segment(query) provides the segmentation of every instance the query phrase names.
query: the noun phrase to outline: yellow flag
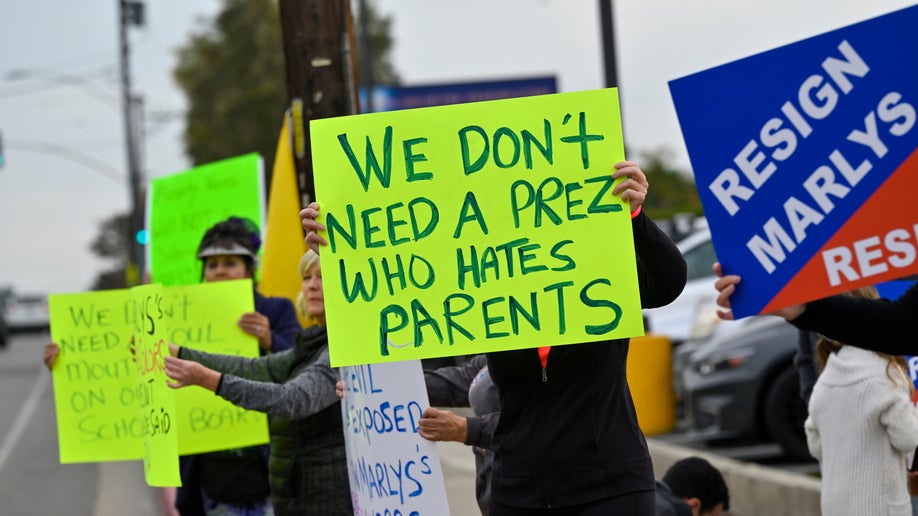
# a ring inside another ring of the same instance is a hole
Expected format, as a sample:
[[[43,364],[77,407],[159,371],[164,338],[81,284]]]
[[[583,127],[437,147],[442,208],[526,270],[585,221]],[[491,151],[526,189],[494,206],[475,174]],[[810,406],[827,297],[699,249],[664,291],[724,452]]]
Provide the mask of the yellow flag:
[[[289,116],[285,114],[276,150],[268,201],[265,242],[262,252],[262,261],[259,285],[259,291],[264,295],[286,297],[295,303],[297,294],[300,290],[302,281],[298,269],[300,259],[307,249],[299,216],[299,212],[301,208],[288,124]]]

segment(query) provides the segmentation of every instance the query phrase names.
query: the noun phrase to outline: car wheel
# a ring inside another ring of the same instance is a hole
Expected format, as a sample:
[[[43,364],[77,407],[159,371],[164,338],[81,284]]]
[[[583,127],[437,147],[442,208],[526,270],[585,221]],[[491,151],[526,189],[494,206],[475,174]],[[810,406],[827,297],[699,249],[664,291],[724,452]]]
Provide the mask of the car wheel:
[[[769,389],[765,402],[763,415],[768,433],[772,440],[780,445],[786,455],[790,458],[801,460],[812,460],[807,446],[804,425],[807,415],[807,408],[799,394],[799,382],[797,372],[792,366],[788,366],[775,377]]]

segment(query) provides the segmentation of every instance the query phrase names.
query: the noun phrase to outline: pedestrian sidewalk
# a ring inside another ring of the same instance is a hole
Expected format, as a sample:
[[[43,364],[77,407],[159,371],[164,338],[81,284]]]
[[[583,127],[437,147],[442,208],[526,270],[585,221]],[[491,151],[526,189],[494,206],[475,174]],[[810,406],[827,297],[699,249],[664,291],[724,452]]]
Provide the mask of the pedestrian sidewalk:
[[[105,462],[99,464],[99,479],[96,496],[95,510],[92,516],[121,516],[128,514],[135,516],[163,516],[156,489],[145,483],[143,462],[138,461],[128,462]]]
[[[108,462],[99,464],[99,479],[94,512],[91,516],[121,516],[128,514],[135,516],[163,516],[157,489],[149,486],[145,482],[142,461]],[[437,443],[444,477],[451,516],[480,516],[475,496],[475,472],[474,457],[469,447],[459,443]]]
[[[701,456],[708,460],[722,472],[730,491],[732,513],[744,516],[771,516],[775,514],[792,514],[796,516],[820,516],[820,481],[810,476],[740,461],[651,438],[647,439],[656,474],[660,476],[674,462],[687,456]],[[156,488],[147,485],[144,479],[143,464],[136,461],[101,463],[94,516],[121,516],[128,513],[134,516],[163,516]],[[479,516],[479,512],[475,498],[475,470],[473,454],[467,446],[457,443],[437,443],[439,451],[451,516]]]

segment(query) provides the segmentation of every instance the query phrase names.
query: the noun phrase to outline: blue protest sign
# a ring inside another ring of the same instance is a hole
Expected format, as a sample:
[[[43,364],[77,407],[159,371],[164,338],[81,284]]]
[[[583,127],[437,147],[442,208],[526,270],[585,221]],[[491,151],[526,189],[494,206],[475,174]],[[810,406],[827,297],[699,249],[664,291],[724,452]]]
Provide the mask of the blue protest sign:
[[[727,274],[741,274],[742,282],[731,300],[736,318],[746,316],[896,278],[918,271],[918,207],[913,198],[918,189],[918,131],[915,127],[918,98],[918,6],[914,6],[669,82],[670,88],[719,261]]]

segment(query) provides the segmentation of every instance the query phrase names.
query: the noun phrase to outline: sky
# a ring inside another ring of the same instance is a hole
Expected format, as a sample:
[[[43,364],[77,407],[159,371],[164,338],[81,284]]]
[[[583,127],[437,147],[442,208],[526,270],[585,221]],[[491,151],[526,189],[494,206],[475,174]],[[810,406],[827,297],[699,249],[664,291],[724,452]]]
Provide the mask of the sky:
[[[108,267],[88,249],[103,220],[127,210],[129,196],[120,91],[117,0],[4,0],[0,21],[0,127],[5,163],[0,170],[0,287],[10,286],[17,292],[78,292],[88,289],[97,273]],[[624,137],[631,159],[638,160],[641,152],[665,150],[675,165],[689,173],[689,161],[667,85],[668,81],[915,4],[913,0],[772,0],[764,3],[741,0],[615,0],[613,14]],[[561,93],[606,87],[598,0],[365,0],[393,19],[393,63],[405,86],[555,75]],[[144,136],[140,150],[145,180],[189,169],[182,141],[186,100],[172,78],[177,49],[220,10],[221,0],[146,0],[146,25],[130,30],[132,91],[144,101]]]

